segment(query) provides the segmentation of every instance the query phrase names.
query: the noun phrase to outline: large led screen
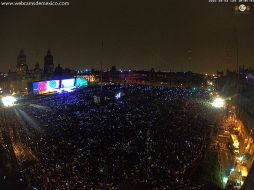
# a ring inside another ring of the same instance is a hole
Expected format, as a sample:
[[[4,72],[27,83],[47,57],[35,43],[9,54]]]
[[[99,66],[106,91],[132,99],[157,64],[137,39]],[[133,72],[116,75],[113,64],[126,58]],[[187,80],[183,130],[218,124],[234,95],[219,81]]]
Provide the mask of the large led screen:
[[[34,94],[43,94],[56,91],[58,88],[59,90],[60,81],[58,80],[51,80],[49,81],[34,82],[33,85],[33,90]]]
[[[89,85],[88,84],[88,80],[84,78],[76,78],[76,81],[75,86],[80,87]]]
[[[75,78],[71,78],[73,79],[63,79],[61,82],[61,88],[66,89],[74,88],[75,86]]]

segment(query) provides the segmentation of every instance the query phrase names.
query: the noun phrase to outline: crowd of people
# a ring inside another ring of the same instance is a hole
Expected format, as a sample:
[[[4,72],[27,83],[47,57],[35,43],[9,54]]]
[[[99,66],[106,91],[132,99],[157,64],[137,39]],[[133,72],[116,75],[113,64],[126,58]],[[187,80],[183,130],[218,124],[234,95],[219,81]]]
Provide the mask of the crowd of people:
[[[102,103],[94,102],[94,96],[99,95],[99,87],[89,87],[69,93],[24,98],[20,103],[19,113],[22,126],[25,130],[20,131],[20,141],[30,148],[37,161],[28,166],[21,166],[33,187],[37,189],[54,190],[111,189],[190,189],[202,189],[202,184],[195,184],[190,179],[190,175],[198,161],[202,158],[204,149],[206,145],[207,108],[204,104],[209,97],[205,91],[181,88],[156,87],[137,85],[117,86],[103,86]],[[120,92],[121,96],[114,96]]]

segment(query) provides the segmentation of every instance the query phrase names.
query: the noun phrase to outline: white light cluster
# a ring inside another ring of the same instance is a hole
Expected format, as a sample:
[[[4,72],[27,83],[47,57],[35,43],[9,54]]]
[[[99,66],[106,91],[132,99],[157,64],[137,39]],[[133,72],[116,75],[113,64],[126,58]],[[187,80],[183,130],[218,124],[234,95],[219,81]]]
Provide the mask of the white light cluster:
[[[7,96],[2,98],[2,102],[5,107],[9,107],[14,105],[16,101],[16,98],[12,96]]]
[[[226,101],[221,98],[217,98],[213,100],[215,101],[212,102],[212,106],[216,108],[220,108],[224,107],[225,103],[225,102]]]

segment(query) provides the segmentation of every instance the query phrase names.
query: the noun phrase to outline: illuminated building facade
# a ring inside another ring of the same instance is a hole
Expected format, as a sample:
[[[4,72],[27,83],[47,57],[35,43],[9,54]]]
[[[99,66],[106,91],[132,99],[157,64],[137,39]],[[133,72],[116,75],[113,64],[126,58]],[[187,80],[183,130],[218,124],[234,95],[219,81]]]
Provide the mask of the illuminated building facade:
[[[18,56],[17,57],[17,62],[16,69],[17,75],[21,78],[25,77],[28,73],[29,72],[28,69],[28,65],[26,63],[26,55],[25,55],[23,50],[20,50],[20,52]]]

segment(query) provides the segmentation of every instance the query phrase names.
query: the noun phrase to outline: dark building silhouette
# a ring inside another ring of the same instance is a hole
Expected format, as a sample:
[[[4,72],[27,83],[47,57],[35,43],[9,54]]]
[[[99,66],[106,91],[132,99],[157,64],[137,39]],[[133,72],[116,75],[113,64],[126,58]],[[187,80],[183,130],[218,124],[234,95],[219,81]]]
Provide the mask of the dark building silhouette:
[[[44,73],[46,77],[48,77],[52,76],[54,72],[54,68],[53,57],[49,49],[47,52],[47,54],[44,58]]]
[[[41,80],[42,79],[43,71],[40,67],[39,63],[37,62],[35,65],[34,69],[32,73],[33,73],[33,78],[37,81]]]
[[[23,77],[27,75],[28,73],[28,67],[26,63],[26,55],[25,55],[23,50],[20,50],[20,52],[18,56],[17,55],[17,60],[16,71],[18,75],[18,76]]]
[[[55,77],[61,77],[63,74],[63,69],[60,65],[59,63],[58,65],[55,69],[54,74]]]

